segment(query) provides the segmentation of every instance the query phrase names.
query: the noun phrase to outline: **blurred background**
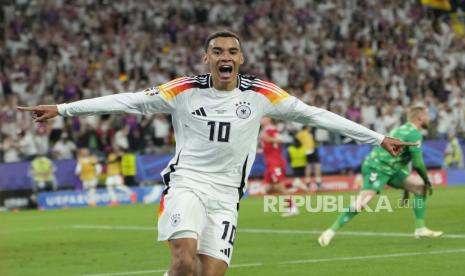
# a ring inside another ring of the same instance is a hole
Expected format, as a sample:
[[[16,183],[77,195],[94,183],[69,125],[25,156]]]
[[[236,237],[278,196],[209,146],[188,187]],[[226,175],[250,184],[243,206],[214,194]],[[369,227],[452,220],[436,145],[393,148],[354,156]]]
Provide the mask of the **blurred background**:
[[[159,173],[169,160],[174,149],[174,142],[170,118],[166,116],[111,115],[74,118],[58,117],[47,123],[33,124],[29,114],[15,111],[15,106],[60,103],[123,92],[132,92],[162,84],[176,77],[206,73],[208,69],[201,63],[204,39],[213,31],[228,29],[241,35],[246,62],[241,71],[273,82],[310,105],[325,108],[384,134],[405,122],[406,108],[413,104],[425,104],[428,108],[432,124],[425,134],[425,161],[430,168],[463,168],[461,148],[465,133],[465,12],[465,1],[423,0],[365,0],[289,0],[121,1],[67,1],[1,0],[0,17],[0,205],[7,209],[31,205],[30,195],[38,181],[36,168],[30,163],[39,157],[49,159],[38,165],[43,171],[50,170],[54,176],[41,182],[52,182],[47,190],[82,190],[83,186],[75,170],[79,149],[87,148],[104,168],[109,154],[117,151],[127,186],[150,185],[161,182]],[[355,174],[370,147],[354,145],[352,141],[321,129],[312,129],[312,134],[319,147],[323,173],[349,175]],[[286,142],[291,144],[293,135],[302,126],[279,122],[279,127]],[[251,176],[263,176],[263,162],[259,155]],[[453,160],[445,160],[452,150]]]

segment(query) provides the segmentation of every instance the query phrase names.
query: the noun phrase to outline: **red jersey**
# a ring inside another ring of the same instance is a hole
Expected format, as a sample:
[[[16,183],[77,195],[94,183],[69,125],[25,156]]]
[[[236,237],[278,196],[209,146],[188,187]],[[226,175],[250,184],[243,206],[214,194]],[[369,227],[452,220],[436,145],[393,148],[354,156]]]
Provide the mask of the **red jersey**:
[[[261,143],[262,143],[263,152],[265,163],[267,166],[273,164],[281,164],[285,163],[285,162],[282,151],[281,143],[276,143],[265,141],[264,141],[263,137],[265,136],[273,138],[278,138],[279,136],[279,132],[278,130],[275,126],[272,125],[265,127],[262,132],[262,139]]]

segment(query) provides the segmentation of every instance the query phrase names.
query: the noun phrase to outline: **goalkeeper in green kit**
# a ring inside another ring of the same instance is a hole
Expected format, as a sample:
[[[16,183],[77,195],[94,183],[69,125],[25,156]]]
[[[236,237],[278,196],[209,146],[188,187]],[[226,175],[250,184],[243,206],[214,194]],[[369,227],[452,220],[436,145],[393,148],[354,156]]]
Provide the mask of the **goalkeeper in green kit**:
[[[400,188],[405,190],[404,199],[408,196],[408,191],[414,194],[413,210],[415,219],[415,230],[414,235],[416,238],[429,237],[439,237],[444,233],[440,231],[432,231],[425,226],[426,198],[427,194],[432,194],[431,185],[423,159],[421,147],[422,143],[422,135],[420,131],[428,128],[429,122],[429,118],[427,108],[423,106],[415,106],[410,108],[408,115],[408,122],[392,131],[389,135],[407,142],[417,142],[418,146],[413,146],[405,147],[403,152],[395,157],[379,146],[375,147],[367,157],[362,165],[363,184],[362,189],[354,202],[347,211],[341,213],[331,227],[322,233],[318,240],[319,244],[323,247],[329,245],[336,232],[347,223],[356,215],[364,209],[377,193],[380,193],[386,184],[396,188]],[[411,175],[410,162],[415,170],[420,175],[421,179]]]

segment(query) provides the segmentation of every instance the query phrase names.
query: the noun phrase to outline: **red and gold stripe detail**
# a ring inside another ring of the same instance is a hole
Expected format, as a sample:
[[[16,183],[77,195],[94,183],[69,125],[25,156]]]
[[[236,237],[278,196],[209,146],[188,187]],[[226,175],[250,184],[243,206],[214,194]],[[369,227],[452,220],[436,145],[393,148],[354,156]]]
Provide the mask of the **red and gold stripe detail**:
[[[256,82],[252,85],[251,90],[252,90],[263,95],[274,105],[280,102],[289,96],[289,94],[285,91],[273,83],[261,80],[256,80]]]
[[[174,98],[181,93],[195,86],[195,82],[196,81],[191,78],[187,77],[181,77],[159,86],[159,89],[160,93],[166,100],[170,100]]]
[[[157,219],[159,220],[164,211],[164,202],[165,194],[163,193],[161,197],[160,204],[159,208],[158,215]]]

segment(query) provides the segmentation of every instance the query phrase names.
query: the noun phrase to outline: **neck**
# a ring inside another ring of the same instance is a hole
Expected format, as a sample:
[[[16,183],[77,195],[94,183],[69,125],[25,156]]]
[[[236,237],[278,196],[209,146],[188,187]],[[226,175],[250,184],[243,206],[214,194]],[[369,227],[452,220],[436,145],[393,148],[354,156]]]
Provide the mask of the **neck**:
[[[236,88],[237,80],[237,75],[236,75],[233,80],[227,83],[226,83],[214,78],[212,78],[213,87],[218,90],[225,91],[231,91],[235,89]]]
[[[421,130],[422,129],[421,124],[420,122],[416,121],[410,121],[410,123],[411,123],[419,130]]]

